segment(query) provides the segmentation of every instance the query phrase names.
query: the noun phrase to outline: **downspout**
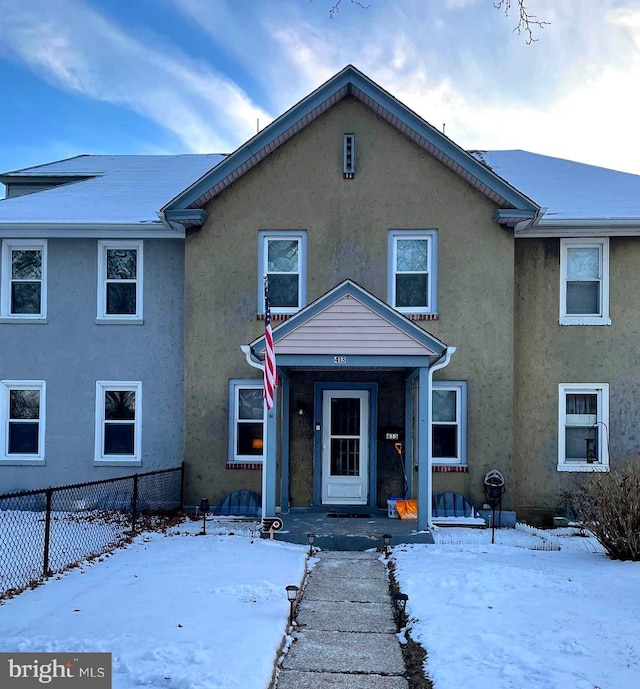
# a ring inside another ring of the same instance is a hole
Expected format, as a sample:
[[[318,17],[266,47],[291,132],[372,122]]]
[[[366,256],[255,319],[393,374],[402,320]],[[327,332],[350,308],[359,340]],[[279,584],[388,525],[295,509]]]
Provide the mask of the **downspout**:
[[[428,370],[428,393],[427,397],[428,401],[427,418],[428,431],[427,454],[427,482],[428,486],[427,493],[428,497],[427,504],[427,524],[429,529],[433,529],[432,512],[433,484],[432,473],[433,462],[432,449],[432,395],[433,373],[447,366],[450,362],[451,357],[456,351],[456,347],[447,347],[442,357],[435,362]]]

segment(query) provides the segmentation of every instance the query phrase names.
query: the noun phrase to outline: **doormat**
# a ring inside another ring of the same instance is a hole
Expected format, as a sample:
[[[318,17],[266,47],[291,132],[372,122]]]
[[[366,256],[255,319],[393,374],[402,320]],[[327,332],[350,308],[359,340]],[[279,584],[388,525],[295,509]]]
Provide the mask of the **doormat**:
[[[370,519],[372,514],[354,513],[328,512],[327,516],[331,518],[363,518]]]

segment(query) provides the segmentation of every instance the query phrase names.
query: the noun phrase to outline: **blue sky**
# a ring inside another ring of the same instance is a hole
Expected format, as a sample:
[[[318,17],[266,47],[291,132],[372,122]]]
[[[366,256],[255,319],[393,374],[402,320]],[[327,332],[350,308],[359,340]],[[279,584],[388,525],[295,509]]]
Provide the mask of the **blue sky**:
[[[523,149],[640,174],[640,91],[640,0],[526,0],[529,10],[551,24],[536,32],[537,42],[527,46],[524,36],[514,33],[516,14],[506,17],[493,7],[493,0],[368,0],[368,10],[343,0],[338,13],[329,18],[332,0],[0,0],[0,78],[4,94],[0,115],[0,170],[5,171],[83,153],[151,153],[230,152],[269,122],[350,62],[439,129],[446,122],[446,134],[467,149]]]

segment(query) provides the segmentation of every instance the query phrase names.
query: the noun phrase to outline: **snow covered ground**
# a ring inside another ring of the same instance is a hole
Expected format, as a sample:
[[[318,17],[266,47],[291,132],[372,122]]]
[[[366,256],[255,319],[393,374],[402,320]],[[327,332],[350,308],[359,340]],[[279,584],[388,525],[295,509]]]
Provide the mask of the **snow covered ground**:
[[[462,687],[490,687],[494,689],[634,689],[640,685],[640,563],[614,562],[605,557],[594,539],[575,536],[572,529],[553,531],[563,550],[548,552],[527,550],[526,539],[535,537],[510,530],[497,531],[498,543],[490,544],[490,531],[442,529],[437,536],[449,540],[450,544],[401,546],[393,550],[400,589],[409,595],[408,610],[413,637],[428,650],[426,670],[436,689],[458,689]]]
[[[239,536],[215,535],[229,532],[229,527],[208,524],[207,536],[197,536],[202,522],[187,522],[174,537],[151,532],[136,538],[133,544],[100,561],[86,564],[0,605],[0,652],[29,651],[96,651],[113,653],[113,689],[133,689],[141,686],[170,689],[264,689],[269,683],[276,654],[286,628],[289,606],[284,588],[288,584],[301,585],[307,548],[250,538],[251,532],[243,526]]]

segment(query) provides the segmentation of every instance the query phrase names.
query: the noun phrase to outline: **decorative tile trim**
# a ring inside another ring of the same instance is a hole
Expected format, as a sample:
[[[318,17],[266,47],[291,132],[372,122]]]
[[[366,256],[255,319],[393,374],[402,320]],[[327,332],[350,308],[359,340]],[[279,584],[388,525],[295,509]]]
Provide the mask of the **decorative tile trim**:
[[[434,321],[439,319],[438,314],[427,314],[418,313],[414,314],[403,314],[406,318],[412,321]]]
[[[234,462],[227,462],[226,469],[237,470],[245,470],[243,469],[251,470],[255,470],[262,469],[262,463]]]
[[[457,466],[437,465],[433,465],[432,468],[433,473],[468,473],[468,466]]]
[[[294,314],[274,314],[272,311],[271,316],[271,321],[284,321],[290,319]],[[257,320],[264,320],[264,314],[257,314]]]

